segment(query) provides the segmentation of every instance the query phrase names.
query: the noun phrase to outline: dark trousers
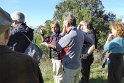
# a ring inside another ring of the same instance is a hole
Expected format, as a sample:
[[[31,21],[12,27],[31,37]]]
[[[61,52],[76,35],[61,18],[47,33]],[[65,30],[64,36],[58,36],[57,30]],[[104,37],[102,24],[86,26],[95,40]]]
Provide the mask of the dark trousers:
[[[82,68],[81,70],[82,76],[80,83],[89,83],[90,69],[90,67],[93,62],[94,58],[93,59],[93,54],[90,55],[86,58],[88,59],[83,59],[81,60]]]
[[[121,54],[110,54],[109,59],[110,59],[110,63],[108,65],[108,83],[121,83],[121,71],[123,59],[123,55]]]

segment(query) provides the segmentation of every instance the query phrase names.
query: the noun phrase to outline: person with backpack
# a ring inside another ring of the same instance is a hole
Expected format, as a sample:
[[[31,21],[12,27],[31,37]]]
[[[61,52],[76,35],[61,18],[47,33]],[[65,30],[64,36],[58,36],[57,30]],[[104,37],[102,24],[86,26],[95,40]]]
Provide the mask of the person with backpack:
[[[41,72],[40,73],[40,69],[38,65],[35,60],[25,54],[17,52],[14,51],[7,47],[7,43],[9,39],[10,27],[12,23],[12,20],[9,13],[8,13],[4,10],[1,8],[0,9],[0,83],[44,83]]]
[[[32,42],[33,38],[33,29],[29,28],[26,24],[25,19],[25,15],[23,13],[16,11],[17,12],[13,12],[11,15],[12,21],[12,26],[10,32],[10,36],[9,41],[7,45],[7,46],[14,51],[22,53],[24,53],[27,47],[29,46],[30,42],[25,36],[26,35]]]
[[[52,61],[53,67],[53,73],[54,83],[62,83],[62,70],[63,72],[62,68],[61,59],[60,52],[57,52],[56,49],[52,48],[52,46],[56,46],[56,42],[59,40],[60,36],[60,27],[58,22],[56,21],[52,21],[50,26],[51,26],[52,35],[51,35],[47,37],[45,37],[44,32],[43,34],[44,30],[43,32],[44,26],[40,26],[40,30],[42,39],[44,43],[43,44],[47,46],[49,49],[50,47],[50,57]]]
[[[95,42],[95,46],[93,47],[91,47],[93,48],[89,50],[89,49],[91,46],[88,42],[84,41],[83,47],[82,48],[81,61],[82,67],[81,71],[82,75],[80,83],[89,83],[90,71],[90,67],[93,62],[94,58],[93,56],[93,52],[97,46],[96,32],[95,31],[91,23],[92,22],[86,21],[84,21],[84,20],[80,22],[78,28],[78,29],[82,31]],[[89,52],[87,51],[90,51],[90,54],[86,54]]]

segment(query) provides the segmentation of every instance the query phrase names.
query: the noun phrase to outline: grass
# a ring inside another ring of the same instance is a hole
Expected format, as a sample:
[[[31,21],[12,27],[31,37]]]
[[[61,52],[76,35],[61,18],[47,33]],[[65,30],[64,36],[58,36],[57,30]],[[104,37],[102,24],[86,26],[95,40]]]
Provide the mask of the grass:
[[[40,67],[44,81],[44,83],[54,83],[53,77],[52,74],[53,74],[52,71],[52,63],[50,59],[46,60],[42,59],[40,65]]]
[[[107,83],[107,66],[103,69],[100,64],[99,62],[94,62],[91,67],[90,79],[90,83]],[[41,71],[43,76],[44,82],[45,83],[54,83],[52,73],[52,64],[50,59],[42,59],[40,65]],[[124,83],[124,79],[123,78],[122,83]],[[80,76],[81,78],[81,75]]]

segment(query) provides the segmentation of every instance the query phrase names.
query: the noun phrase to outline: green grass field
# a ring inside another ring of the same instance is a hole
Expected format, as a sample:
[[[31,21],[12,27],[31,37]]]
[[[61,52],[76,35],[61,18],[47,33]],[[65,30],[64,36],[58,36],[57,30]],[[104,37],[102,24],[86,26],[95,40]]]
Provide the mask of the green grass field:
[[[107,83],[107,65],[103,70],[103,67],[102,69],[100,63],[96,62],[98,63],[94,62],[91,67],[90,79],[90,83]],[[41,70],[43,77],[45,83],[54,83],[52,75],[52,64],[50,59],[48,60],[46,60],[42,59],[40,65]],[[124,80],[122,80],[122,83],[124,83]],[[81,75],[80,76],[81,78]]]

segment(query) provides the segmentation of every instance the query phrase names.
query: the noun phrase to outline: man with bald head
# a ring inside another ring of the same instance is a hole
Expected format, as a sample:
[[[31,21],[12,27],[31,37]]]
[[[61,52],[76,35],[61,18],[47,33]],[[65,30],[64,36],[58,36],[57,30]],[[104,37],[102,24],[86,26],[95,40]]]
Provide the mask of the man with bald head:
[[[9,38],[9,30],[12,23],[12,21],[10,15],[5,11],[1,8],[0,9],[0,83],[43,83],[43,81],[41,73],[39,68],[37,64],[31,57],[24,54],[15,52],[10,49],[6,46]]]

